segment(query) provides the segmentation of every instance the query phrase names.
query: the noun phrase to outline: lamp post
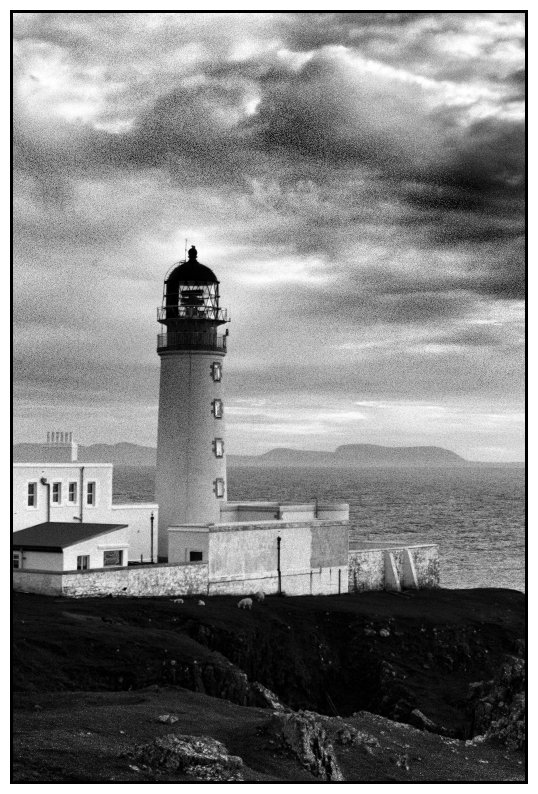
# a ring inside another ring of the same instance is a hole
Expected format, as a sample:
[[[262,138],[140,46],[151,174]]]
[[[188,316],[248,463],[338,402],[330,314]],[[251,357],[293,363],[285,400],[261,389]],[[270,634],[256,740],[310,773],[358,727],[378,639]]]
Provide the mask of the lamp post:
[[[282,595],[281,580],[281,567],[280,563],[281,553],[281,538],[280,535],[277,539],[277,562],[278,584],[278,595]]]

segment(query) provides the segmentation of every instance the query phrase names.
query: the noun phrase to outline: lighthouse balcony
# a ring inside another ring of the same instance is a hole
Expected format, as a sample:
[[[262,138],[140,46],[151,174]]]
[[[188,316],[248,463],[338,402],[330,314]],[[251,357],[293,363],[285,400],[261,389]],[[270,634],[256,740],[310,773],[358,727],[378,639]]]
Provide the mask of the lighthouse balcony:
[[[226,309],[222,309],[215,306],[201,305],[202,306],[180,304],[176,305],[169,304],[157,308],[157,316],[158,322],[165,323],[170,320],[207,320],[219,323],[226,323],[230,321],[229,313]]]
[[[176,350],[202,350],[226,352],[226,336],[220,336],[214,331],[183,331],[179,332],[171,332],[157,335],[157,352]]]

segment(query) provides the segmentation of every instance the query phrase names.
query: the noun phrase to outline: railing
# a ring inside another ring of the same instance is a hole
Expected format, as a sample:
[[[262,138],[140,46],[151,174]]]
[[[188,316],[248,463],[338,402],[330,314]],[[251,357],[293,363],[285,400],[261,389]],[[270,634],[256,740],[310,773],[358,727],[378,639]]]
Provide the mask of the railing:
[[[157,308],[157,321],[162,322],[178,319],[210,320],[222,323],[229,322],[230,318],[227,310],[213,307],[206,307],[202,306],[196,307],[180,305],[167,305]]]
[[[158,335],[157,340],[157,351],[170,350],[193,349],[222,351],[226,353],[226,336],[219,336],[214,332],[196,332],[187,331],[183,332],[172,332]]]

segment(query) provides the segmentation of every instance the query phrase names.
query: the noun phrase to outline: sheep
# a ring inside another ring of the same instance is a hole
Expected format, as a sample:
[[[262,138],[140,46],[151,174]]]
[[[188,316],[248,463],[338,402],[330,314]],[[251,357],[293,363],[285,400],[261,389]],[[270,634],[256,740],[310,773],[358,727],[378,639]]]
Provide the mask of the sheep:
[[[174,604],[175,603],[182,604],[184,603],[184,599],[180,598],[175,598],[177,599],[173,599]]]
[[[243,598],[237,604],[238,608],[247,609],[251,610],[252,608],[253,602],[251,598]]]
[[[205,602],[202,600],[198,600],[198,605],[201,606],[205,606]]]
[[[265,595],[262,589],[261,591],[256,592],[253,597],[260,603],[264,601]]]

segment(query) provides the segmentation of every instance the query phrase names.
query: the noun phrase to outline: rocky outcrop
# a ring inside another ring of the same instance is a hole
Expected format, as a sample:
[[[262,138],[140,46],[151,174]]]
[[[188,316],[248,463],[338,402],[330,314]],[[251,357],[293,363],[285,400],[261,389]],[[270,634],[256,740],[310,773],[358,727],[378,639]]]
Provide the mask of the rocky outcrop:
[[[289,711],[289,708],[282,703],[274,692],[269,689],[258,682],[254,681],[251,686],[251,691],[253,692],[255,699],[254,705],[257,705],[263,708],[268,708],[278,712]]]
[[[142,766],[157,772],[163,772],[183,774],[198,780],[213,782],[226,781],[242,781],[243,760],[237,756],[230,755],[225,745],[211,737],[169,734],[158,738],[149,744],[136,747],[132,755],[133,760]]]
[[[381,747],[379,741],[373,736],[363,731],[361,731],[348,724],[345,724],[336,730],[335,740],[337,744],[344,746],[351,746],[359,748],[371,756],[377,748]]]
[[[413,709],[410,714],[408,720],[409,724],[422,730],[423,730],[445,736],[450,736],[451,732],[447,730],[444,726],[438,724],[431,720],[418,709]]]
[[[326,781],[343,781],[344,779],[336,758],[333,747],[329,740],[322,720],[318,714],[306,711],[285,713],[278,712],[273,715],[267,729],[271,741],[278,749],[290,752],[297,758],[303,767],[316,777]]]
[[[483,681],[472,684],[470,697],[473,716],[473,735],[481,735],[501,742],[511,749],[519,750],[524,749],[526,736],[525,659],[509,655],[502,665],[499,674],[492,681]]]
[[[247,676],[243,671],[220,654],[214,654],[213,660],[209,661],[194,659],[187,663],[176,662],[174,659],[163,662],[162,670],[159,683],[163,685],[173,684],[182,686],[193,691],[228,700],[241,705],[254,705],[258,696],[252,689]]]

